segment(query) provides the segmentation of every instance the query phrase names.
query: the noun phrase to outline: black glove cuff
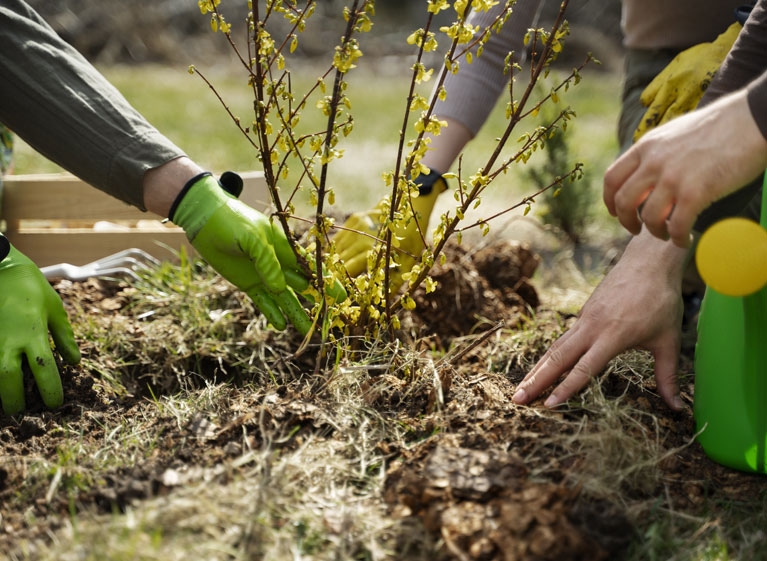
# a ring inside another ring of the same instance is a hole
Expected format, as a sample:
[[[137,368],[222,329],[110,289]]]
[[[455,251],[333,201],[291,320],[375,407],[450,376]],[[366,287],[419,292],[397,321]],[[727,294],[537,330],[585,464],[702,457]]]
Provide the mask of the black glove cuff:
[[[241,177],[237,174],[230,171],[226,171],[220,176],[219,184],[224,191],[238,198],[242,192],[244,183]],[[198,181],[204,177],[213,175],[209,172],[203,172],[191,178],[184,186],[175,199],[169,211],[168,219],[172,221],[177,208],[190,188]]]
[[[11,247],[9,242],[4,235],[0,234],[0,263],[8,256]]]
[[[220,176],[219,182],[224,190],[236,198],[238,198],[242,192],[244,185],[242,178],[237,174],[231,171],[226,171]]]
[[[173,217],[179,205],[191,187],[198,181],[204,177],[213,175],[209,172],[204,172],[195,176],[188,180],[182,189],[178,194],[171,206],[169,211],[168,218],[172,223]]]
[[[413,181],[419,188],[419,195],[428,195],[432,192],[434,184],[439,180],[441,180],[446,183],[444,177],[437,171],[430,169],[430,173],[425,175],[421,174]]]

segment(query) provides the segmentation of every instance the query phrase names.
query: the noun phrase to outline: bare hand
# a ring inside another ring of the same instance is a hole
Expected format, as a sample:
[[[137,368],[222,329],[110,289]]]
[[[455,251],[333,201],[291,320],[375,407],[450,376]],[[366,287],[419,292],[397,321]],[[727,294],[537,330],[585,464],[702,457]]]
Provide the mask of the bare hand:
[[[553,344],[520,384],[512,400],[520,404],[529,403],[564,375],[564,379],[552,392],[545,402],[546,407],[555,406],[565,401],[581,389],[617,355],[630,348],[646,349],[653,354],[655,361],[655,373],[658,391],[669,406],[675,409],[683,408],[676,380],[676,372],[680,349],[682,316],[681,279],[686,251],[656,240],[646,233],[632,240],[618,264],[606,276],[584,306],[574,326]]]
[[[689,247],[695,219],[706,208],[714,202],[744,186],[764,171],[767,166],[767,142],[756,125],[749,109],[745,90],[721,99],[702,109],[691,112],[651,131],[611,165],[604,177],[604,200],[610,213],[617,217],[623,226],[633,234],[638,234],[643,224],[655,236],[665,240],[670,238],[678,247]]]

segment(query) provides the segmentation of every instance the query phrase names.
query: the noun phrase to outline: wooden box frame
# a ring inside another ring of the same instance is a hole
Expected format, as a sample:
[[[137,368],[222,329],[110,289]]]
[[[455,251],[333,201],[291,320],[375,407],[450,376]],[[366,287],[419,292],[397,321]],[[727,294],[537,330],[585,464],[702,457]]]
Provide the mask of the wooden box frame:
[[[62,263],[82,265],[129,248],[140,249],[162,260],[171,260],[182,246],[190,248],[183,230],[169,223],[164,224],[156,215],[142,211],[96,189],[71,174],[10,175],[3,178],[0,206],[0,216],[5,222],[5,234],[13,245],[41,267]],[[244,181],[244,190],[239,198],[257,210],[266,211],[270,208],[270,198],[262,171],[240,173]]]

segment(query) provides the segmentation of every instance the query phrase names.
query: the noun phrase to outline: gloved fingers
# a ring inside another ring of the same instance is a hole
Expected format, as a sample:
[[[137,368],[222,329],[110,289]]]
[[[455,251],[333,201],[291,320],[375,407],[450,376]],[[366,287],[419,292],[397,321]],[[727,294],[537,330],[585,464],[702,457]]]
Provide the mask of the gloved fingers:
[[[277,257],[281,264],[286,283],[297,293],[312,299],[309,281],[299,269],[296,256],[279,224],[273,223],[272,241]],[[323,269],[324,282],[329,286],[328,295],[333,301],[344,301],[348,295],[339,280],[327,271]],[[307,251],[302,246],[297,246],[297,250],[308,259]]]
[[[663,118],[664,112],[662,108],[652,106],[647,109],[635,131],[633,137],[633,142],[635,143],[643,137],[646,133],[655,128],[656,128]]]
[[[326,288],[326,294],[330,300],[330,303],[343,302],[348,298],[348,294],[340,280],[331,274],[329,272],[324,278],[324,284]]]
[[[49,312],[49,322],[48,327],[52,336],[56,349],[66,363],[74,365],[79,363],[81,356],[79,348],[75,339],[74,333],[66,313],[57,295],[58,305]]]
[[[301,295],[314,304],[316,301],[315,297],[316,291],[311,287],[306,279],[300,272],[291,270],[284,271],[287,284],[297,293]],[[348,295],[341,282],[330,273],[326,271],[323,271],[324,282],[326,293],[331,303],[346,301]]]
[[[679,102],[676,102],[669,105],[656,126],[656,127],[664,124],[688,112],[688,111],[685,107],[693,106],[694,107],[696,103],[694,101],[690,102],[691,104],[686,103],[687,100],[680,98]]]
[[[337,241],[341,240],[345,243],[356,238],[360,232],[370,233],[374,235],[378,229],[367,213],[356,213],[349,216],[345,222],[341,225],[336,227],[337,231],[333,239]]]
[[[275,250],[271,237],[250,235],[246,232],[238,238],[238,244],[245,257],[252,262],[253,270],[264,286],[271,293],[277,293],[285,290],[286,286],[283,268]]]
[[[412,268],[415,264],[416,260],[409,256],[405,255],[402,255],[397,258],[398,265],[390,271],[390,292],[395,294],[405,282],[402,277],[403,274],[410,272]],[[414,278],[409,280],[415,280]]]
[[[370,211],[352,214],[343,225],[343,227],[333,238],[337,252],[345,262],[350,260],[359,254],[366,254],[374,246],[380,227],[378,223],[374,218],[373,213],[375,212],[375,219],[379,216],[378,211]]]
[[[306,311],[301,304],[293,290],[289,288],[274,296],[279,307],[294,327],[298,330],[301,335],[306,335],[311,328],[312,323]]]
[[[347,232],[352,235],[359,231],[368,233],[375,236],[381,226],[379,222],[382,211],[377,208],[369,211],[357,212],[350,215],[344,223],[341,232]]]
[[[286,269],[283,271],[287,285],[291,287],[296,293],[302,294],[309,289],[310,282],[305,278],[301,272],[291,269]]]
[[[333,241],[335,242],[337,250],[340,254],[341,250],[349,245],[349,241],[350,236],[355,233],[342,229],[340,229],[333,237]],[[339,248],[339,242],[341,243]]]
[[[298,261],[293,249],[285,236],[283,231],[278,224],[273,223],[272,240],[276,255],[282,267],[286,281],[296,292],[302,293],[309,287],[309,281],[303,274],[298,265]],[[305,248],[297,244],[295,249],[303,256],[307,262],[313,261]],[[325,275],[327,277],[327,271]]]
[[[298,269],[296,256],[279,223],[271,222],[271,241],[276,256],[283,268],[287,268]],[[297,249],[301,251],[302,247]]]
[[[266,317],[268,322],[276,329],[280,331],[285,329],[287,325],[285,318],[277,303],[269,293],[262,286],[253,286],[247,292],[248,295],[262,314]]]
[[[634,142],[638,141],[643,135],[656,127],[665,120],[669,105],[673,100],[668,85],[664,83],[659,88],[655,96],[647,101],[647,108],[634,134]],[[643,95],[643,104],[644,102],[644,93]]]
[[[366,259],[368,253],[372,250],[375,245],[375,239],[360,234],[350,233],[354,238],[347,238],[340,240],[336,239],[335,244],[336,250],[342,261],[346,264],[347,270],[349,270],[349,263],[353,261],[360,256]]]
[[[663,117],[659,124],[665,123],[675,118],[688,113],[696,108],[708,87],[716,72],[716,70],[707,73],[705,79],[696,84],[696,87],[684,89],[678,92],[673,96]]]
[[[25,409],[25,405],[22,370],[21,365],[21,357],[17,355],[13,355],[6,353],[0,356],[0,399],[4,413],[7,415],[12,415],[21,412]]]
[[[352,277],[356,277],[367,271],[367,251],[362,253],[358,253],[343,261],[343,263],[348,274]]]
[[[35,379],[38,390],[45,405],[50,408],[57,408],[63,404],[63,387],[56,363],[50,348],[45,340],[45,345],[33,345],[29,350],[27,356],[30,369]]]
[[[649,107],[658,96],[663,86],[666,82],[667,77],[661,72],[645,87],[640,96],[640,101],[644,107]]]
[[[276,294],[270,294],[262,286],[254,286],[247,293],[272,326],[281,331],[285,329],[287,325],[286,318],[302,335],[306,335],[311,327],[311,320],[292,289],[288,288]]]

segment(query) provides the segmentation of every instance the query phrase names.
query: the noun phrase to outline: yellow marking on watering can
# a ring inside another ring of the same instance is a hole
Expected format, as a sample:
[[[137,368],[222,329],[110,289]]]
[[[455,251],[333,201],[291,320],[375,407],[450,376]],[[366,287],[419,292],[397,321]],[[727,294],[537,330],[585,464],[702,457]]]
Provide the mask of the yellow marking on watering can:
[[[713,225],[701,236],[696,253],[697,266],[702,278],[707,285],[721,294],[732,296],[743,296],[754,293],[767,284],[767,231],[757,223],[744,218],[728,218]]]

